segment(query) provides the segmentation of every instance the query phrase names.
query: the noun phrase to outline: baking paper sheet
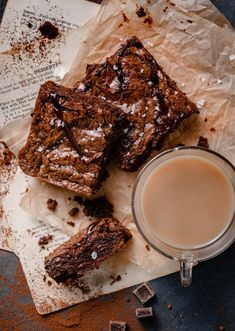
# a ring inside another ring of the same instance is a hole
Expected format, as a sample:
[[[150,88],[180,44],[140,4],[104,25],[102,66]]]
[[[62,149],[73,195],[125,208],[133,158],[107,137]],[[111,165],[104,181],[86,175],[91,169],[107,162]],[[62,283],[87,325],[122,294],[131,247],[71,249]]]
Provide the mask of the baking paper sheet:
[[[138,36],[171,78],[175,79],[179,86],[200,108],[200,115],[188,119],[175,134],[170,135],[163,149],[179,144],[195,145],[200,135],[207,137],[211,148],[219,152],[235,164],[235,131],[235,100],[234,96],[235,86],[235,35],[228,23],[208,1],[187,1],[187,7],[184,1],[159,1],[146,7],[153,20],[151,27],[144,23],[144,18],[138,18],[136,14],[136,4],[142,5],[145,1],[116,1],[112,0],[103,6],[98,15],[81,31],[76,31],[76,36],[80,40],[86,36],[86,43],[82,42],[77,46],[77,55],[72,67],[63,82],[68,86],[72,86],[83,77],[86,63],[100,62],[115,51],[125,39],[134,34]],[[29,179],[18,170],[6,202],[9,226],[16,232],[17,247],[37,309],[41,313],[47,313],[88,299],[93,296],[112,292],[143,281],[161,276],[177,270],[178,265],[154,252],[145,248],[146,244],[137,232],[132,219],[130,207],[131,192],[137,173],[130,174],[119,170],[112,166],[109,170],[110,176],[104,184],[102,190],[114,205],[116,217],[133,232],[134,239],[122,253],[106,262],[102,268],[84,279],[91,289],[90,294],[84,295],[79,289],[71,291],[54,283],[49,287],[43,280],[43,256],[60,242],[89,223],[82,213],[73,221],[77,224],[74,229],[66,223],[68,216],[67,212],[74,205],[67,197],[73,197],[74,193],[41,182],[36,179]],[[9,124],[0,133],[15,153],[22,144],[28,131],[30,119],[26,118]],[[39,236],[48,233],[54,233],[55,239],[46,250],[41,250],[37,243]],[[58,212],[52,213],[46,207],[47,198],[55,198],[58,202]],[[111,286],[109,276],[121,274],[123,280]],[[123,11],[130,21],[123,22]],[[35,219],[40,220],[47,224],[38,223]],[[15,207],[11,206],[15,200]]]

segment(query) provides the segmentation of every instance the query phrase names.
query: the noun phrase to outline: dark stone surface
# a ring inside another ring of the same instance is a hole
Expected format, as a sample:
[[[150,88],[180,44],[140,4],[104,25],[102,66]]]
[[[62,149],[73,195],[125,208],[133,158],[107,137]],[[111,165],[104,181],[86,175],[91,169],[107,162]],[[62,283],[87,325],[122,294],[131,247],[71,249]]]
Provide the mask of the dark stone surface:
[[[218,330],[220,325],[224,325],[226,331],[235,331],[235,266],[235,244],[225,252],[219,256],[209,261],[200,264],[194,268],[193,279],[193,283],[191,287],[186,289],[181,287],[178,273],[161,278],[150,282],[157,292],[157,298],[153,300],[153,306],[155,314],[153,319],[140,322],[138,330],[157,331],[209,331]],[[22,302],[21,309],[7,300],[11,287],[17,284],[16,271],[19,266],[18,258],[13,254],[0,251],[0,303],[5,301],[8,313],[12,320],[8,329],[2,327],[5,316],[0,304],[0,331],[17,330],[51,330],[45,321],[39,322],[36,310],[27,321],[25,320],[24,313],[24,305],[33,305],[29,291],[23,295],[19,295],[16,287],[16,298],[17,302]],[[235,0],[213,0],[212,2],[221,10],[235,27]],[[99,300],[100,304],[105,303],[110,301],[110,304],[115,305],[113,298],[118,294],[113,294],[103,297]],[[131,295],[132,289],[123,290],[123,300]],[[0,20],[4,5],[7,0],[0,0]],[[72,308],[62,312],[57,313],[66,318]],[[112,318],[107,310],[105,325]],[[133,310],[133,315],[136,307],[131,301],[129,304]],[[22,329],[21,325],[23,320],[27,323],[27,327]],[[173,305],[171,310],[166,308],[169,303]],[[78,327],[76,330],[87,331]],[[129,329],[137,331],[137,327]],[[118,304],[116,309],[119,309]],[[93,318],[96,318],[95,313]]]

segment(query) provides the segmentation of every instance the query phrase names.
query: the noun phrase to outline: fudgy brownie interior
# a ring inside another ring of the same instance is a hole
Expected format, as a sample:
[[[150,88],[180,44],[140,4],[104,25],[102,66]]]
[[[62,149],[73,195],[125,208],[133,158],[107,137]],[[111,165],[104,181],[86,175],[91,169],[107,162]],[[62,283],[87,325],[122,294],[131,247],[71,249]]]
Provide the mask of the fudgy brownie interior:
[[[124,227],[118,220],[112,217],[107,218],[103,218],[98,221],[93,223],[86,229],[77,234],[56,249],[45,258],[45,268],[50,277],[54,278],[58,283],[62,282],[68,285],[72,285],[76,283],[76,280],[84,275],[91,270],[98,268],[104,260],[123,249],[126,244],[131,238],[132,236],[129,230]]]

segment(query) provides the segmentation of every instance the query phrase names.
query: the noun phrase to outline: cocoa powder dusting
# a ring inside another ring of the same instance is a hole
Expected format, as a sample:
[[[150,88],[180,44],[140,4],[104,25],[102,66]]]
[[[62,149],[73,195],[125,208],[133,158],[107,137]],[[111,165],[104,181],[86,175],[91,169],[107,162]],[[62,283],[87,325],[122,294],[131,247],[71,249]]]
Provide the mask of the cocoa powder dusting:
[[[42,316],[37,313],[35,308],[27,285],[26,280],[19,262],[17,262],[15,277],[13,279],[10,275],[8,279],[4,277],[0,277],[0,284],[1,288],[7,284],[8,291],[1,297],[0,304],[0,310],[3,317],[0,321],[1,330],[28,330],[29,324],[31,330],[63,331],[66,330],[80,330],[84,331],[99,330],[108,330],[109,320],[122,320],[127,322],[131,330],[139,331],[143,330],[135,316],[133,306],[136,306],[136,300],[131,293],[131,289],[122,290],[104,297],[100,297],[52,314]],[[94,314],[99,317],[94,319]],[[127,303],[126,297],[130,298]],[[18,319],[17,316],[24,316]]]

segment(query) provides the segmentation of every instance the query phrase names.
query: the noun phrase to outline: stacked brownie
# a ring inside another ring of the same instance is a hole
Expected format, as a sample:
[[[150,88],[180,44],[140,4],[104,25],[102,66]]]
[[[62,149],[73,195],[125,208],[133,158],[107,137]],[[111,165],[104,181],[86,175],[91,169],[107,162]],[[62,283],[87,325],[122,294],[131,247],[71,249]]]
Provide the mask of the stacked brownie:
[[[144,163],[152,151],[160,147],[167,134],[175,130],[184,119],[199,111],[196,107],[168,76],[144,47],[137,37],[133,36],[113,55],[106,59],[105,63],[88,65],[85,77],[72,89],[66,88],[49,81],[42,85],[39,92],[34,110],[30,132],[26,143],[19,153],[19,165],[27,175],[37,177],[52,184],[73,190],[83,197],[90,198],[99,190],[102,181],[107,176],[106,167],[107,161],[112,160],[125,171],[135,171]],[[111,216],[107,218],[98,217],[91,227],[73,237],[66,243],[59,247],[45,259],[45,267],[49,275],[59,282],[71,283],[91,270],[98,267],[107,258],[123,248],[131,236],[130,232]]]

